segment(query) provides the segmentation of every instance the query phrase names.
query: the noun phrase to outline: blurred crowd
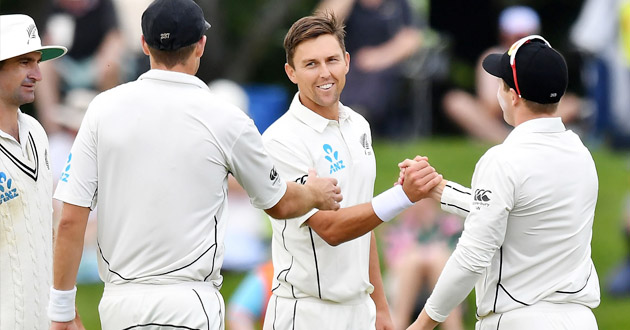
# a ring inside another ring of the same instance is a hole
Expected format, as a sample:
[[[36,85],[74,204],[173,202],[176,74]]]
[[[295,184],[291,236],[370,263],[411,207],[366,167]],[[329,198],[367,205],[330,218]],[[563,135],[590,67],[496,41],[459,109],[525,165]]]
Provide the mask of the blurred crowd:
[[[486,48],[475,57],[481,59],[491,52],[504,52],[515,41],[526,35],[546,33],[558,28],[550,22],[544,25],[537,8],[519,5],[494,8],[493,28],[480,28],[484,37],[477,40],[463,40],[452,33],[432,26],[431,0],[323,0],[310,9],[332,11],[347,24],[346,47],[351,56],[350,69],[341,101],[364,115],[370,121],[374,137],[399,139],[448,134],[465,134],[476,140],[492,145],[501,143],[509,133],[511,128],[504,123],[496,95],[498,80],[483,71],[479,62],[463,66],[456,49],[468,44]],[[97,93],[135,79],[149,68],[148,58],[142,54],[140,46],[140,16],[151,0],[49,0],[43,1],[42,25],[44,43],[67,46],[69,53],[60,60],[41,64],[44,79],[37,91],[35,114],[49,135],[53,173],[59,178],[87,105]],[[559,116],[591,146],[630,148],[630,0],[585,0],[564,34],[570,42],[553,46],[572,56],[567,59],[572,67],[570,91],[560,104]],[[444,214],[432,204],[419,203],[382,231],[383,248],[386,252],[388,293],[397,327],[404,329],[421,308],[461,232],[464,220]],[[271,280],[269,243],[270,231],[264,214],[252,207],[242,188],[233,180],[229,187],[231,217],[226,236],[225,270],[249,273],[229,303],[227,319],[233,329],[253,329],[264,313]],[[211,90],[237,105],[254,119],[279,117],[286,109],[287,99],[293,93],[285,82],[244,80],[240,77],[214,76],[207,79]],[[96,268],[95,219],[91,219],[86,236],[86,248],[79,275],[80,283],[99,282]],[[630,250],[610,281],[609,292],[618,295],[630,295]],[[461,313],[470,312],[462,308],[443,324],[442,329],[462,329]],[[209,11],[210,30],[224,31],[217,14]],[[626,210],[623,229],[630,249],[630,211]],[[262,98],[252,86],[261,84],[277,89],[265,89],[267,98]],[[211,0],[202,6],[220,6]],[[495,45],[485,44],[488,39],[495,40]],[[258,97],[255,105],[251,104],[254,96]],[[288,29],[279,22],[279,29]],[[282,67],[273,68],[282,74]],[[475,25],[464,28],[475,30]]]

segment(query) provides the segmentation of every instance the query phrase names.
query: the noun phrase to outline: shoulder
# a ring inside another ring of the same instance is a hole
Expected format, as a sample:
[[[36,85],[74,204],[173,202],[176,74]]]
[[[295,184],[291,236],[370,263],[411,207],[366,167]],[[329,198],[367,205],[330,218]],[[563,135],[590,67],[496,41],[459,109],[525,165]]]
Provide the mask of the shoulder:
[[[35,138],[39,138],[38,140],[43,139],[47,142],[45,143],[48,144],[48,138],[46,133],[43,127],[39,121],[38,121],[33,117],[27,114],[23,113],[22,112],[24,122],[28,125],[29,131],[33,136]]]

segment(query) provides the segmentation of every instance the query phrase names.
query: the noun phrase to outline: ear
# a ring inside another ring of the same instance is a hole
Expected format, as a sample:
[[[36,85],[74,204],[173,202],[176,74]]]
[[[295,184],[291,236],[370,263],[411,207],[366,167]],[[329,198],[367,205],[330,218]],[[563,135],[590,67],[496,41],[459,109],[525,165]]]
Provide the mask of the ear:
[[[510,88],[510,93],[511,103],[514,107],[515,106],[520,102],[522,101],[521,98],[515,90],[516,89]]]
[[[203,53],[204,54],[206,42],[207,42],[207,36],[205,35],[203,35],[201,39],[197,42],[195,53],[196,57],[202,57]]]
[[[286,62],[284,66],[285,72],[286,74],[291,81],[292,82],[295,84],[297,84],[297,78],[295,74],[295,70],[292,66],[287,63]]]
[[[150,55],[148,45],[145,40],[144,36],[142,34],[141,36],[141,40],[143,53],[148,56]]]
[[[346,64],[345,73],[346,75],[349,71],[350,58],[350,54],[347,52],[345,52],[345,62]]]

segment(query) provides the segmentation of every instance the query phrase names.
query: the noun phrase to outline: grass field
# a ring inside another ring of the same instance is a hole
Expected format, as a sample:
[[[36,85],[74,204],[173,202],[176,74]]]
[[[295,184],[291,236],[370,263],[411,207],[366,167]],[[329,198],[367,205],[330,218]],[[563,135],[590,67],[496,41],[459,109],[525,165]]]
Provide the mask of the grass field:
[[[620,228],[621,207],[624,196],[630,192],[630,158],[628,153],[617,153],[604,149],[592,150],[599,176],[599,195],[593,234],[592,249],[592,256],[599,274],[602,291],[602,303],[595,311],[599,326],[602,330],[630,329],[630,297],[616,300],[605,293],[605,279],[626,252]],[[387,142],[375,143],[374,147],[377,159],[378,172],[375,187],[375,194],[383,191],[392,185],[398,175],[397,163],[404,158],[410,158],[418,154],[428,156],[431,163],[446,178],[465,185],[469,185],[476,162],[490,146],[477,144],[464,139],[436,138],[417,142]],[[76,302],[87,329],[101,329],[98,320],[97,306],[103,290],[102,285],[80,285]],[[222,293],[227,301],[243,274],[226,273]],[[474,329],[474,301],[471,294],[468,301],[471,305],[466,316],[466,329]]]

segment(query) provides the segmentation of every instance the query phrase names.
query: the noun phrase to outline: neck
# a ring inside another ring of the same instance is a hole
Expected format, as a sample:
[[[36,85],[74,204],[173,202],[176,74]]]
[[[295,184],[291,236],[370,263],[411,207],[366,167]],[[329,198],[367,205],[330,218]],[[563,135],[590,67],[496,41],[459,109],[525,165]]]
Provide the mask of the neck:
[[[515,127],[525,122],[533,119],[546,118],[550,118],[557,117],[555,113],[551,114],[545,113],[535,113],[531,111],[528,108],[524,107],[519,111],[515,111],[514,119],[515,123],[514,127]]]
[[[18,142],[19,140],[18,114],[18,107],[9,107],[3,104],[0,108],[0,130],[14,137]]]
[[[339,103],[338,101],[334,104],[330,106],[322,106],[313,102],[306,101],[305,103],[300,93],[299,99],[301,104],[308,108],[310,110],[327,119],[332,120],[339,121]]]

